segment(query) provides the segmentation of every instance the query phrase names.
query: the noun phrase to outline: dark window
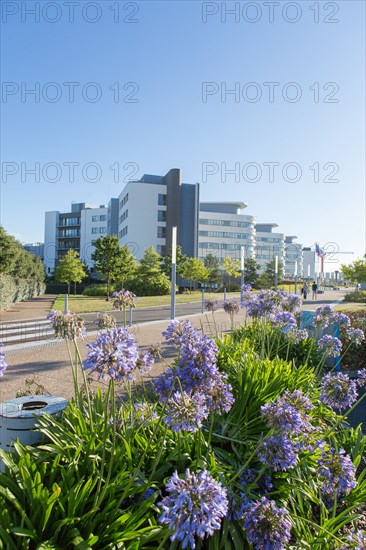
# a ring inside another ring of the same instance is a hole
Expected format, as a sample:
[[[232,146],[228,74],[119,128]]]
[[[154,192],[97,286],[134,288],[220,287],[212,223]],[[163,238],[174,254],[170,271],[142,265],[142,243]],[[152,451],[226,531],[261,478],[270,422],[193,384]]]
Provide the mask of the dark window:
[[[166,222],[166,211],[160,210],[158,210],[158,221],[161,222]]]

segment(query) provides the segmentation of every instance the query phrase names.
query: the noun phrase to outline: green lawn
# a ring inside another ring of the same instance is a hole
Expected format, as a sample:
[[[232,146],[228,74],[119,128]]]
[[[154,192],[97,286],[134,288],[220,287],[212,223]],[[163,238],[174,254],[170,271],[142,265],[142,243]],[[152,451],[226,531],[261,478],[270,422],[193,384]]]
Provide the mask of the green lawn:
[[[107,302],[105,298],[101,297],[92,297],[80,295],[69,295],[69,310],[78,313],[100,312],[104,312],[113,310],[113,302],[111,301]],[[165,296],[158,296],[142,297],[137,300],[136,304],[138,309],[139,308],[154,306],[170,305],[170,295]],[[193,292],[190,294],[176,294],[176,303],[201,302],[201,292]],[[60,294],[54,303],[53,309],[58,310],[64,310],[64,295]],[[219,300],[223,300],[223,293],[205,293],[205,299]],[[241,293],[235,292],[237,293],[227,293],[227,298],[239,297]]]
[[[335,306],[333,310],[340,311],[365,311],[366,314],[366,303],[362,303],[344,302],[344,303]]]

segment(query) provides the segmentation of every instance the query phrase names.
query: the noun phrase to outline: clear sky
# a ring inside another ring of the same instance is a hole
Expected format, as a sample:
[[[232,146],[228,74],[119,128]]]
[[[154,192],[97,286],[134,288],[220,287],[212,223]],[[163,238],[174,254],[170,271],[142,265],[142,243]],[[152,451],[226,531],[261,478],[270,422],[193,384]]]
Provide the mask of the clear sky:
[[[256,216],[258,222],[276,222],[283,233],[296,236],[305,247],[318,242],[328,251],[352,251],[354,255],[335,255],[325,268],[331,271],[365,253],[365,5],[364,1],[232,2],[164,1],[120,2],[116,0],[82,1],[2,1],[2,163],[1,224],[23,242],[43,241],[45,210],[69,211],[71,201],[103,204],[120,193],[126,180],[139,178],[143,173],[164,174],[171,168],[182,168],[185,183],[201,182],[201,201],[238,200],[249,204],[245,212]]]

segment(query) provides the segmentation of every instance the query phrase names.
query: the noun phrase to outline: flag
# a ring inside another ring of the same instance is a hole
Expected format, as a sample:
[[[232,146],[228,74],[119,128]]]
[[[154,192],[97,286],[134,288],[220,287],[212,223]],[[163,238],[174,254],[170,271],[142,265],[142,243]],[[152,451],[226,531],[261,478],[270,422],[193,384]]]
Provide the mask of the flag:
[[[325,252],[324,254],[324,252],[320,247],[318,243],[315,244],[315,249],[316,255],[320,258],[324,259]]]

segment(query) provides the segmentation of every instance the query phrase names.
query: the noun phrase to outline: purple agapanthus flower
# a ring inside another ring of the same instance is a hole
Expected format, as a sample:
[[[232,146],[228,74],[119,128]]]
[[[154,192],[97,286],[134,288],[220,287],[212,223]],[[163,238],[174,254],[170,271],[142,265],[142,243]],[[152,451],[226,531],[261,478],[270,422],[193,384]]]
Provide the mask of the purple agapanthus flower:
[[[252,292],[252,286],[248,284],[245,284],[241,286],[241,296],[240,307],[245,307],[247,303],[251,300],[252,295],[251,290]]]
[[[178,346],[182,345],[183,342],[187,342],[191,337],[195,337],[199,332],[192,324],[190,321],[184,321],[172,320],[166,330],[162,333],[166,340],[169,344],[173,344]]]
[[[308,338],[308,333],[306,329],[299,329],[295,328],[293,329],[285,332],[286,339],[290,342],[294,344],[298,343]]]
[[[53,310],[47,318],[54,330],[56,337],[72,340],[75,338],[79,337],[83,338],[86,334],[85,326],[83,318],[72,312],[68,312],[64,313],[59,310]]]
[[[323,452],[318,462],[320,481],[320,485],[323,495],[329,498],[340,497],[349,493],[357,484],[355,479],[356,469],[352,462],[351,458],[347,455],[343,449],[338,452],[331,448],[328,452]]]
[[[351,341],[354,344],[358,346],[359,345],[365,340],[365,335],[362,329],[351,327],[347,327],[344,333],[345,338],[347,341]]]
[[[132,374],[136,367],[139,356],[135,339],[125,328],[119,328],[112,331],[102,333],[98,333],[96,342],[87,344],[89,351],[86,359],[83,363],[84,369],[89,369],[93,372],[97,372],[100,379],[105,377],[119,380],[132,378]]]
[[[327,327],[331,324],[336,322],[336,315],[334,311],[330,305],[319,306],[316,311],[313,320],[314,324],[319,328],[323,328],[323,329]]]
[[[115,310],[116,309],[121,310],[128,307],[136,308],[136,302],[137,296],[130,291],[126,290],[122,288],[121,290],[112,294],[112,298],[114,298],[113,306]]]
[[[349,316],[346,316],[348,315],[342,313],[334,312],[333,314],[333,318],[334,322],[342,327],[349,327],[351,323],[350,320]]]
[[[296,328],[297,324],[296,318],[294,316],[291,312],[285,311],[275,314],[272,320],[273,324],[278,326],[279,327],[283,327]]]
[[[276,471],[285,471],[292,467],[297,462],[298,456],[298,444],[294,442],[286,435],[274,435],[267,438],[262,438],[258,452],[258,457],[261,462]]]
[[[347,375],[342,373],[334,374],[329,373],[322,378],[320,400],[325,404],[334,409],[338,410],[347,409],[355,403],[357,399],[357,389],[356,382],[350,379]]]
[[[159,519],[159,523],[166,524],[172,532],[171,541],[181,541],[183,549],[189,547],[195,550],[195,537],[203,539],[207,536],[213,535],[214,531],[220,529],[222,520],[228,513],[228,502],[226,489],[222,487],[221,483],[215,480],[207,469],[198,474],[192,473],[187,468],[185,479],[180,479],[176,471],[166,483],[166,491],[170,494],[159,503],[163,512]]]
[[[3,376],[5,371],[8,366],[8,364],[6,360],[5,359],[5,355],[3,351],[2,350],[4,346],[4,344],[2,343],[0,343],[0,377],[2,377]]]
[[[266,494],[273,490],[273,485],[271,477],[268,475],[263,475],[257,470],[253,468],[245,468],[239,478],[240,484],[244,487],[251,486],[251,490],[259,494]]]
[[[240,308],[239,303],[234,300],[227,300],[224,304],[224,310],[227,314],[232,315],[236,314],[239,312]]]
[[[317,341],[317,347],[325,353],[326,355],[335,357],[340,354],[342,348],[342,344],[340,340],[336,337],[328,335],[324,335],[322,338]]]
[[[361,387],[365,386],[366,382],[366,368],[359,370],[357,374],[358,376],[358,378],[356,382],[359,387]]]
[[[291,393],[287,389],[283,396],[278,397],[276,401],[272,401],[261,407],[261,413],[267,423],[268,427],[276,429],[280,433],[291,435],[296,435],[302,433],[311,431],[312,427],[310,423],[310,417],[305,412],[314,408],[309,398],[303,394],[299,389]]]
[[[244,516],[244,526],[248,541],[253,544],[255,550],[280,550],[285,548],[291,537],[291,532],[290,513],[284,508],[278,507],[275,501],[262,497],[260,501],[250,503],[245,507]]]
[[[218,302],[215,300],[205,300],[204,304],[205,308],[205,310],[213,313],[216,310],[218,306]]]
[[[193,433],[203,426],[203,421],[208,417],[209,412],[206,406],[206,397],[201,393],[189,394],[185,392],[182,393],[177,391],[173,393],[167,403],[166,417],[162,420],[175,432],[188,431]]]

